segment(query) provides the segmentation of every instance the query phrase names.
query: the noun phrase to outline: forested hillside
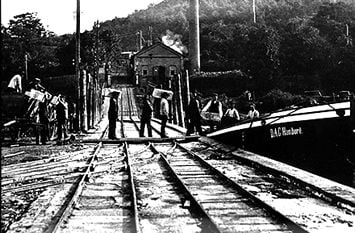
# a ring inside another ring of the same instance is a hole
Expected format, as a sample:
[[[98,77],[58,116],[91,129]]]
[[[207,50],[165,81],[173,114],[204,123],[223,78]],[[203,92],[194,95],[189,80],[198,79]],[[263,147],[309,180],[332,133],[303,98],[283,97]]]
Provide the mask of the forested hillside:
[[[255,79],[258,86],[266,90],[277,87],[294,91],[302,91],[308,88],[318,88],[328,91],[333,91],[351,87],[354,91],[355,87],[354,77],[355,73],[355,52],[352,43],[355,33],[355,15],[354,0],[347,1],[305,0],[271,0],[257,1],[257,22],[253,23],[252,0],[200,0],[201,48],[201,67],[203,71],[216,71],[240,69],[249,76]],[[133,34],[142,29],[145,40],[148,36],[148,25],[153,27],[154,37],[157,41],[169,30],[182,36],[182,42],[188,47],[188,0],[166,0],[159,4],[150,6],[147,10],[136,11],[128,17],[124,19],[117,18],[101,24],[101,30],[112,30],[119,34]],[[121,40],[122,48],[132,50],[136,49],[136,36]]]

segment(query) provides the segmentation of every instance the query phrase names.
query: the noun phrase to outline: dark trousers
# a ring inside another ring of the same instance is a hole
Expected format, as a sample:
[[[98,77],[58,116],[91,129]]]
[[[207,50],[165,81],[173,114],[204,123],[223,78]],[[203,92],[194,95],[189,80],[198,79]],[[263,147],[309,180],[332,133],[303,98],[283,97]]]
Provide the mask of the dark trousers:
[[[143,118],[141,119],[140,132],[140,137],[144,137],[144,136],[145,125],[147,125],[148,135],[148,137],[152,137],[152,130],[151,123],[151,119],[149,118],[145,119]]]
[[[201,124],[200,120],[195,119],[191,119],[188,124],[187,128],[187,132],[186,135],[188,136],[195,132],[195,128],[197,132],[201,135],[202,133]]]
[[[41,143],[44,144],[46,143],[47,139],[49,136],[49,131],[48,124],[43,123],[43,127],[41,127],[40,131]]]
[[[66,121],[58,121],[57,126],[57,127],[58,140],[60,140],[62,139],[62,135],[63,133],[65,138],[68,137],[66,129]]]
[[[116,119],[110,119],[109,122],[109,136],[108,134],[109,139],[115,139],[116,137]]]
[[[167,137],[166,134],[165,130],[167,121],[168,120],[168,116],[164,115],[162,115],[161,118],[161,137],[163,138]]]

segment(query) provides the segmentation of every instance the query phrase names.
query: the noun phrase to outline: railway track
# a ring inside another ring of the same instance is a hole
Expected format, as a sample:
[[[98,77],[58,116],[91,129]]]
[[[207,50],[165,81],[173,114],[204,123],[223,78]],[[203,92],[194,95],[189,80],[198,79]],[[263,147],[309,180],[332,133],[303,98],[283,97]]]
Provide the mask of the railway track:
[[[171,152],[166,153],[166,146],[157,145],[153,146],[160,155],[165,164],[175,177],[179,185],[185,190],[187,202],[190,202],[191,208],[202,216],[203,218],[208,220],[207,223],[212,232],[267,232],[271,231],[284,232],[307,232],[303,227],[294,222],[262,201],[254,195],[229,179],[221,173],[215,170],[215,168],[199,157],[181,147],[178,143],[176,147],[170,147]]]
[[[134,188],[130,171],[128,158],[126,150],[126,144],[120,146],[114,145],[98,145],[91,162],[91,166],[76,187],[68,201],[59,214],[56,221],[50,225],[46,232],[94,232],[94,228],[98,232],[136,232],[136,228],[134,204]],[[98,174],[91,174],[93,170],[106,172]],[[114,161],[107,163],[106,159],[114,158]]]
[[[219,201],[223,193],[218,191],[213,182],[205,184],[204,180],[214,178],[217,176],[227,182],[227,187],[232,187],[243,192],[252,197],[252,201],[263,206],[269,215],[273,216],[278,220],[291,227],[292,232],[309,232],[322,230],[329,232],[338,224],[342,232],[350,232],[353,230],[355,217],[355,210],[354,206],[349,206],[347,202],[338,198],[334,199],[330,198],[327,193],[312,189],[295,180],[285,177],[282,173],[254,166],[243,161],[239,161],[228,152],[222,152],[213,146],[200,142],[186,142],[188,143],[165,144],[156,145],[157,152],[161,154],[164,161],[171,167],[170,170],[174,170],[179,181],[191,193],[190,199],[196,198],[195,202],[204,203],[200,205],[209,213],[212,209],[212,214],[234,216],[230,219],[237,219],[234,221],[238,226],[238,211],[227,209],[234,204],[229,204],[228,200],[238,200],[239,198],[228,198],[224,201]],[[253,221],[253,216],[246,217],[246,222],[240,225],[247,227],[247,221]],[[259,227],[263,225],[263,221],[259,224],[254,227]],[[243,229],[239,227],[234,229],[236,231]],[[251,228],[245,232],[254,232]],[[261,231],[268,231],[267,227]],[[206,204],[204,198],[208,198]],[[216,208],[213,204],[218,203]],[[276,227],[278,224],[271,224]]]

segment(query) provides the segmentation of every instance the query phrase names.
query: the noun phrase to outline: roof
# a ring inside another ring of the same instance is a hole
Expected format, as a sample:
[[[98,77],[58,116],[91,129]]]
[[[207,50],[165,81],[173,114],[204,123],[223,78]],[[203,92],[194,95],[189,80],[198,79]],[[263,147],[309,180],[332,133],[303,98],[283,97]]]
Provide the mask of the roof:
[[[150,54],[157,54],[156,52],[160,50],[158,49],[162,49],[168,52],[169,54],[180,57],[184,57],[185,56],[181,53],[173,49],[166,45],[161,42],[156,42],[156,43],[150,46],[146,47],[141,50],[136,54],[133,56],[138,57],[140,57],[138,56],[144,57],[144,55],[147,55],[148,57],[149,52],[153,52],[151,53]]]

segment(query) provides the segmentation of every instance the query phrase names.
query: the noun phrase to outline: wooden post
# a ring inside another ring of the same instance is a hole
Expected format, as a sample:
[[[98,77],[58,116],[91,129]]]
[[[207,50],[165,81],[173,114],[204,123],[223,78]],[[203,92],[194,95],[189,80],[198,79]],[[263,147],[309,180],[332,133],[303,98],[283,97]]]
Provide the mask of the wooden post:
[[[95,82],[95,94],[94,98],[95,100],[95,109],[94,107],[95,115],[94,124],[96,125],[99,120],[98,114],[99,108],[98,104],[100,101],[100,96],[98,94],[99,87],[98,84],[98,79],[96,75]]]
[[[253,0],[252,9],[253,7],[253,22],[256,23],[256,4],[255,0]]]
[[[178,116],[177,99],[177,91],[176,86],[177,86],[176,82],[177,82],[175,77],[173,77],[172,82],[172,86],[173,96],[172,101],[173,117],[173,123],[176,124],[178,123]]]
[[[81,110],[80,112],[81,106],[81,101],[80,103],[81,98],[80,93],[81,93],[80,86],[80,77],[81,79],[80,70],[80,0],[77,0],[76,20],[76,44],[75,63],[75,67],[76,79],[77,89],[76,116],[78,120],[78,128],[79,126],[80,128],[82,119],[81,118]]]
[[[185,76],[186,84],[186,94],[187,106],[190,102],[190,91],[189,78],[189,74],[187,69],[186,72],[186,78]]]
[[[181,83],[181,76],[182,75],[178,74],[177,79],[177,83],[178,99],[178,112],[179,126],[185,127],[184,119],[183,104],[182,98]]]
[[[88,124],[87,115],[87,79],[86,70],[83,70],[82,73],[82,108],[82,114],[81,128],[84,132],[87,131],[88,127],[87,122]]]
[[[88,129],[92,128],[91,127],[91,98],[92,100],[91,95],[91,75],[88,71],[87,82],[87,102],[86,100],[87,104],[87,113]]]
[[[95,122],[95,96],[96,98],[95,85],[94,76],[92,77],[91,90],[91,104],[92,102],[91,109],[92,116],[91,119],[91,127],[94,128]]]

